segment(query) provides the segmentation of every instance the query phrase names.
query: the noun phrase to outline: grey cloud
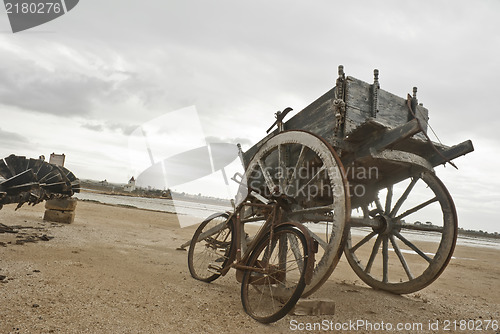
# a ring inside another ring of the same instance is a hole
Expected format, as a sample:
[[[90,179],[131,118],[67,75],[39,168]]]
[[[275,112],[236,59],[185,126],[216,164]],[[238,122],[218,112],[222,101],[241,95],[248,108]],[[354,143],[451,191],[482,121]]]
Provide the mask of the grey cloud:
[[[251,146],[253,143],[247,138],[236,137],[230,138],[211,136],[206,137],[206,139],[207,143],[229,143],[236,144],[247,145]]]
[[[4,144],[7,143],[19,143],[24,144],[29,142],[28,138],[25,137],[17,133],[6,131],[0,128],[0,142]]]
[[[103,127],[101,124],[95,124],[85,123],[81,125],[84,128],[95,131],[100,132],[102,132],[104,128]]]
[[[136,125],[125,124],[112,122],[107,122],[105,126],[109,129],[112,130],[118,130],[124,134],[124,135],[128,135],[132,134],[133,131],[137,129],[138,126]]]
[[[87,115],[91,112],[93,101],[111,89],[111,84],[99,79],[74,73],[62,72],[57,70],[49,71],[29,61],[11,59],[8,65],[4,63],[0,67],[0,100],[3,104],[17,107],[22,109],[61,116]]]
[[[4,130],[0,128],[0,153],[1,151],[0,158],[4,158],[1,155],[20,154],[20,152],[26,152],[26,150],[33,146],[32,141],[28,138],[20,134]]]
[[[415,86],[419,87],[419,99],[430,110],[430,122],[445,144],[451,145],[470,138],[467,132],[479,136],[492,136],[498,142],[497,130],[500,121],[496,99],[497,75],[500,71],[500,40],[498,14],[500,2],[492,0],[477,2],[458,0],[451,6],[445,1],[403,3],[397,0],[364,3],[321,1],[311,2],[269,1],[239,2],[217,0],[213,2],[171,1],[132,2],[124,6],[123,1],[111,0],[97,3],[87,2],[75,8],[70,20],[54,20],[50,28],[61,33],[19,38],[8,42],[18,43],[19,57],[5,57],[2,49],[0,102],[55,115],[90,115],[95,121],[82,125],[97,131],[114,131],[129,134],[139,124],[162,113],[194,105],[197,109],[208,141],[251,144],[265,136],[265,130],[274,122],[273,113],[287,106],[294,108],[293,115],[335,85],[337,65],[343,64],[347,74],[368,82],[372,81],[372,69],[379,68],[382,89],[403,97]],[[52,72],[26,61],[34,47],[33,40],[50,49],[52,39],[78,53],[92,55],[82,60],[87,64],[104,63],[101,73],[109,80],[57,70],[59,63],[51,63],[56,70]]]
[[[137,130],[137,125],[133,125],[115,122],[100,122],[100,124],[98,121],[90,123],[85,123],[81,124],[82,127],[90,130],[98,132],[109,131],[118,131],[122,133],[124,135],[130,135],[136,128]]]

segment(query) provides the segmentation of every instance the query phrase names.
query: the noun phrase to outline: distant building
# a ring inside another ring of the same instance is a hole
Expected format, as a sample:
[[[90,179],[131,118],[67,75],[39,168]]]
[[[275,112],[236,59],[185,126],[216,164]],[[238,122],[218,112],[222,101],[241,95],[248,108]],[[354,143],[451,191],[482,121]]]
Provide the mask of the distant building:
[[[133,176],[132,176],[130,180],[129,180],[127,185],[124,186],[124,191],[129,192],[131,192],[135,190],[136,188],[135,182],[136,182]]]

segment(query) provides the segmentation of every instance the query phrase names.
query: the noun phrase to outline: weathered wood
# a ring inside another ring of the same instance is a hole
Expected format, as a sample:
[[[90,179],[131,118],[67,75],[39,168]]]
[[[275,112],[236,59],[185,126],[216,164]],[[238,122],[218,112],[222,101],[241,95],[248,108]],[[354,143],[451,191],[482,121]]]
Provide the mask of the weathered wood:
[[[428,110],[418,103],[415,86],[410,99],[415,116],[410,112],[407,99],[399,97],[380,88],[376,71],[374,82],[370,84],[350,76],[339,82],[344,86],[345,117],[343,128],[343,133],[335,132],[337,108],[334,103],[336,99],[336,87],[332,88],[293,117],[284,124],[285,130],[305,130],[323,138],[332,145],[341,158],[345,166],[351,166],[354,161],[356,166],[366,168],[375,167],[379,169],[380,174],[375,183],[387,185],[385,181],[396,182],[401,178],[405,178],[421,170],[423,165],[428,169],[429,164],[433,167],[444,162],[443,157],[437,153],[436,149],[450,160],[458,156],[471,152],[473,148],[470,141],[451,147],[436,143],[430,143],[424,134],[427,130],[428,120]],[[384,161],[379,153],[386,149],[403,152],[400,155],[405,157],[404,162]],[[248,162],[267,140],[277,134],[276,130],[244,153],[244,161]],[[411,161],[415,156],[419,157],[418,162],[412,168]],[[348,179],[353,183],[374,181]],[[427,160],[428,164],[423,164],[421,159]]]
[[[332,89],[305,108],[285,123],[285,130],[303,130],[311,132],[322,137],[325,137],[333,132],[335,124],[335,113],[333,105],[333,102],[335,98],[335,88]]]
[[[308,131],[325,138],[333,134],[335,125],[335,113],[333,105],[333,102],[335,98],[335,87],[327,92],[284,123],[284,130],[303,130]],[[249,162],[253,156],[262,145],[266,141],[278,133],[278,131],[276,130],[266,136],[255,145],[244,153],[244,159],[245,163]]]
[[[9,178],[15,175],[13,170],[8,167],[4,160],[0,160],[0,175],[2,175],[6,178]]]
[[[27,168],[28,162],[24,156],[20,156],[10,155],[4,159],[9,168],[13,173],[13,175],[17,174],[21,171],[23,171],[27,170]]]
[[[80,190],[79,180],[68,170],[63,167],[57,166],[38,159],[27,159],[23,156],[12,155],[0,160],[0,210],[2,204],[18,203],[18,209],[23,203],[36,204],[46,199],[57,197],[69,197]]]
[[[451,160],[464,155],[473,151],[474,151],[473,143],[469,140],[461,143],[453,146],[450,148],[440,151],[441,153],[446,159]],[[434,154],[428,158],[429,162],[434,166],[436,166],[444,163],[447,161],[443,157],[438,154]]]
[[[344,134],[347,136],[359,126],[364,123],[367,119],[371,117],[371,111],[372,107],[371,102],[371,85],[355,78],[348,76],[346,80],[346,95],[345,99],[346,105],[346,112]],[[379,101],[379,110],[380,108],[380,99]]]
[[[359,126],[372,116],[373,103],[373,86],[365,82],[348,75],[346,82],[346,116],[345,135],[348,136]],[[376,119],[388,127],[395,127],[399,125],[404,124],[413,118],[410,113],[406,104],[406,100],[382,89],[378,89],[377,100],[378,112],[375,116]],[[428,114],[428,110],[422,106],[417,106],[416,115],[420,120],[424,131],[427,131]]]
[[[13,227],[5,225],[1,223],[0,224],[0,233],[17,233],[17,232]]]
[[[32,189],[33,185],[36,184],[36,179],[33,172],[31,170],[27,170],[20,173],[2,182],[1,185],[2,189],[9,194],[21,192],[27,190]]]
[[[365,136],[363,141],[359,142],[354,152],[342,159],[343,163],[346,165],[357,159],[377,153],[389,147],[394,144],[404,140],[421,131],[417,120],[415,119],[389,130],[385,129],[383,133],[377,135]]]
[[[411,153],[402,151],[390,150],[385,150],[379,153],[372,154],[371,157],[373,159],[383,160],[389,162],[393,162],[399,164],[407,164],[412,167],[420,167],[425,170],[432,171],[433,167],[430,162],[418,155]]]

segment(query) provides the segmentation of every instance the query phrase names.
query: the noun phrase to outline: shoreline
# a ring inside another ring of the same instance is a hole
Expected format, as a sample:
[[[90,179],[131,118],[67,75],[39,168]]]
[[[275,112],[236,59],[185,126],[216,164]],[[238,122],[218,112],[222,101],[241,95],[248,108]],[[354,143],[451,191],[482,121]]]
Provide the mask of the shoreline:
[[[500,249],[500,235],[497,237],[488,234],[470,233],[458,230],[457,239],[466,240],[480,240],[484,239],[485,242],[497,243]],[[167,213],[183,215],[184,216],[188,214],[184,213],[178,213],[174,210],[169,211],[163,210],[151,209],[133,205],[129,204],[119,204],[107,203],[102,201],[90,199],[77,199],[80,201],[93,201],[91,202],[107,205],[114,205],[118,206],[127,207],[143,210],[155,212],[167,212]],[[122,196],[120,195],[106,193],[98,193],[105,196]],[[193,201],[188,201],[188,203],[199,204],[205,204],[212,205],[209,203],[201,203]],[[209,216],[214,211],[207,210],[207,214],[203,217],[198,218],[203,218]],[[143,199],[153,198],[155,197],[128,196],[131,197],[135,197]],[[167,198],[161,198],[159,199],[172,200]],[[231,209],[229,206],[227,209]]]
[[[145,199],[175,200],[171,198],[160,196],[142,196],[138,194],[132,194],[119,192],[117,193],[95,189],[85,188],[83,192],[91,193],[106,196],[120,196],[132,198]],[[224,199],[215,199],[202,197],[200,198],[194,198],[190,196],[185,196],[178,194],[180,198],[175,199],[176,201],[185,202],[196,204],[211,205],[224,207],[229,201]],[[484,232],[479,231],[475,230],[465,230],[460,228],[459,225],[458,237],[467,238],[467,237],[474,238],[484,238],[494,240],[500,242],[500,232]],[[145,209],[138,206],[130,206],[139,209]],[[176,211],[164,211],[176,214]],[[228,209],[232,209],[232,207],[227,206]],[[101,203],[106,203],[104,202],[98,202]],[[125,204],[126,206],[129,204]]]

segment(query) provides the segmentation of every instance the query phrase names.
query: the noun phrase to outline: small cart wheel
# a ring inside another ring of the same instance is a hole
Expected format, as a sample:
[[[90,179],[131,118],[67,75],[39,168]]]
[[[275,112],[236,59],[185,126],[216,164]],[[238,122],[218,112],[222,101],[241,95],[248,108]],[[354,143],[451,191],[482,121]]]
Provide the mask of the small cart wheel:
[[[332,147],[320,137],[304,131],[286,131],[276,135],[263,144],[250,161],[246,170],[244,179],[251,190],[270,201],[275,201],[279,203],[282,211],[282,221],[292,221],[302,223],[308,230],[310,236],[317,242],[318,246],[312,281],[305,287],[304,296],[308,296],[318,289],[329,277],[337,264],[342,253],[347,235],[346,223],[350,213],[350,202],[348,194],[348,188],[342,163]],[[254,216],[260,213],[251,212],[241,220],[256,221]]]
[[[363,215],[358,217],[352,216],[348,238],[345,248],[345,254],[349,263],[358,276],[367,284],[374,288],[398,294],[407,294],[423,289],[439,277],[452,257],[456,241],[458,228],[456,211],[452,198],[442,182],[431,172],[425,172],[417,176],[387,187],[379,192],[377,198],[369,205],[362,208]],[[379,197],[385,198],[385,202],[380,200]]]
[[[295,305],[305,288],[305,276],[309,258],[309,251],[307,242],[303,233],[299,230],[290,226],[280,226],[260,240],[250,256],[246,265],[249,269],[244,272],[242,280],[241,291],[242,304],[246,313],[256,320],[262,323],[269,323],[277,321],[286,315]]]
[[[221,275],[220,270],[227,264],[229,260],[233,236],[233,226],[227,213],[219,213],[212,215],[202,222],[195,232],[191,241],[188,253],[188,266],[191,276],[199,281],[210,282],[216,279]]]

